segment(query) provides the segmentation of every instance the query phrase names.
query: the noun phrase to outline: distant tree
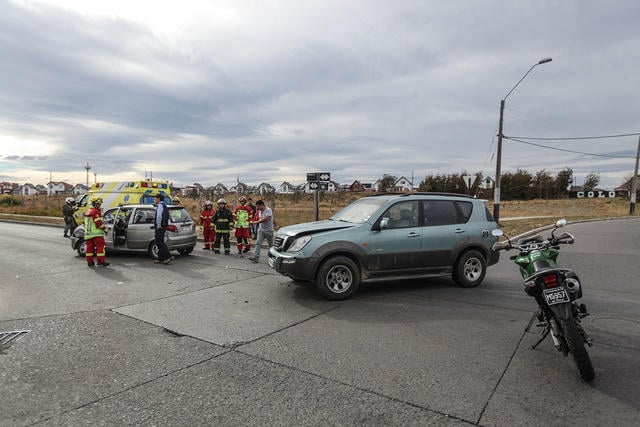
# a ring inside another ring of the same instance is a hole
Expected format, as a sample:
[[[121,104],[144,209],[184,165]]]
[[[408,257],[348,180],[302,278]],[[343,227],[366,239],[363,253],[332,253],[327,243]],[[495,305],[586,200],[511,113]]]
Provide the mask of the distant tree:
[[[569,188],[573,181],[573,170],[570,168],[565,168],[556,175],[554,186],[555,192],[554,197],[559,198],[567,197]]]
[[[378,189],[379,192],[390,192],[394,190],[394,185],[397,180],[398,179],[394,176],[385,174],[381,180]]]
[[[514,173],[508,172],[501,175],[501,198],[504,200],[528,200],[532,198],[535,193],[532,185],[533,179],[531,173],[525,170],[519,169]]]
[[[537,171],[533,179],[532,183],[535,193],[535,197],[545,199],[549,199],[553,191],[554,180],[550,173],[544,169]]]
[[[600,180],[600,177],[598,173],[592,172],[585,177],[585,179],[583,187],[584,191],[591,191],[595,189],[598,185]]]

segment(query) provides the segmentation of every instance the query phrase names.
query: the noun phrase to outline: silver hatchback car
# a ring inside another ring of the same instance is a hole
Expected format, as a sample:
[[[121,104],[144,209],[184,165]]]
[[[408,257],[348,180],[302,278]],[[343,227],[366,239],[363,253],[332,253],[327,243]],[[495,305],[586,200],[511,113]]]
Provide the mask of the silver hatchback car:
[[[155,242],[154,222],[156,210],[154,205],[124,205],[104,211],[103,220],[107,230],[105,238],[105,245],[108,250],[139,251],[147,251],[154,259],[158,257],[158,248]],[[197,238],[195,224],[183,206],[176,206],[168,205],[169,215],[169,224],[166,229],[165,241],[170,251],[176,250],[183,255],[187,255],[192,252],[196,244]],[[74,231],[71,238],[71,246],[81,256],[86,256],[86,246],[84,238],[84,225],[80,225]]]

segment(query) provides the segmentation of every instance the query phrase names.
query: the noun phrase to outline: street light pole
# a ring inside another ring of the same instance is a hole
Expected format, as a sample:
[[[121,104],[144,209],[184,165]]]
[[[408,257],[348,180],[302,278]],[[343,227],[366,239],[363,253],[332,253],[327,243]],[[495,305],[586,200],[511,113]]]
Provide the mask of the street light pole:
[[[552,61],[552,57],[542,59],[532,66],[506,95],[500,102],[500,110],[499,123],[496,168],[494,195],[494,208],[493,215],[494,219],[498,224],[500,215],[500,196],[501,162],[502,152],[503,130],[503,123],[505,102],[507,98],[537,65],[540,65]]]

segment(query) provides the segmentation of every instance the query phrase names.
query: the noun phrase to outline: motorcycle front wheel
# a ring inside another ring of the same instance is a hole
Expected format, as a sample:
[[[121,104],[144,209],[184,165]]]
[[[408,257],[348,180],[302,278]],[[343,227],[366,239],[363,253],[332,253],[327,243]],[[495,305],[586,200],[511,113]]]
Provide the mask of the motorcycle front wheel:
[[[571,318],[567,320],[561,320],[561,325],[568,348],[571,353],[578,368],[580,375],[584,381],[591,382],[595,377],[595,373],[588,353],[584,345],[584,340],[579,332],[578,332],[575,319]]]

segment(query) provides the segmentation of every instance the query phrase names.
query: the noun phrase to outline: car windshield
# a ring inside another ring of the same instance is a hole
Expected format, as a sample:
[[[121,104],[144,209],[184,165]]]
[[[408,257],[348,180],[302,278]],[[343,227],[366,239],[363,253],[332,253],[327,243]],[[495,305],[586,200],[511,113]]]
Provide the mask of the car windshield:
[[[360,224],[365,222],[389,200],[382,198],[373,198],[367,197],[358,200],[345,207],[330,218],[331,220],[338,221],[343,221]]]
[[[175,223],[182,222],[186,222],[191,221],[191,218],[185,208],[179,207],[175,208],[171,207],[169,209],[169,213],[171,220],[171,222]]]

